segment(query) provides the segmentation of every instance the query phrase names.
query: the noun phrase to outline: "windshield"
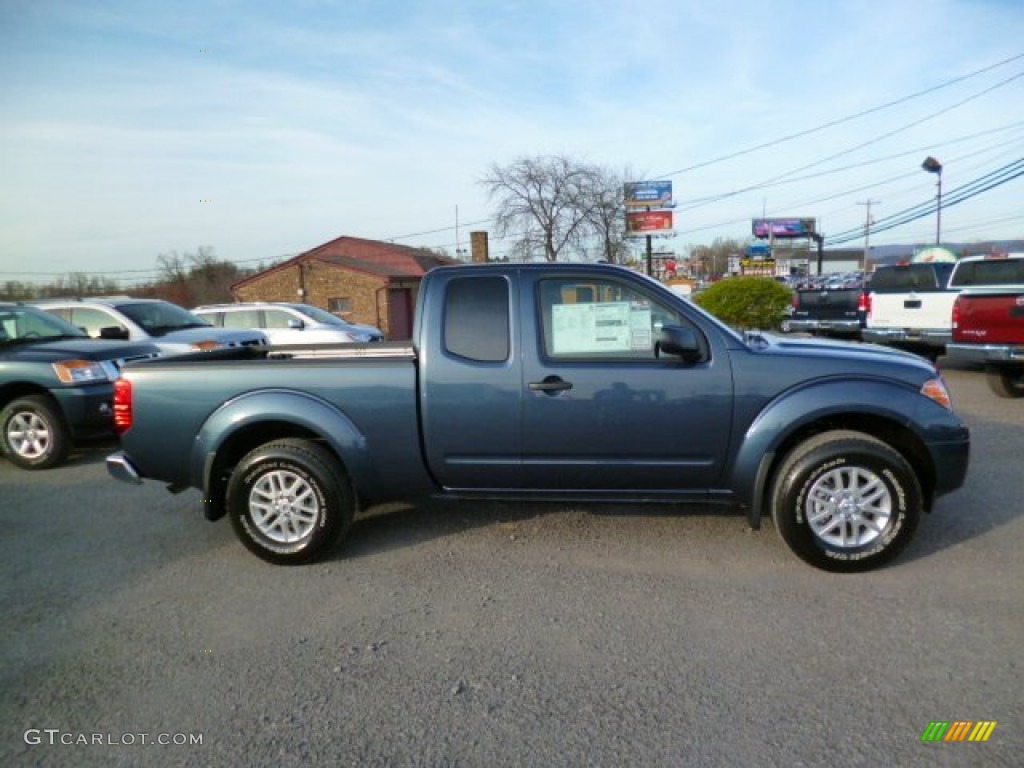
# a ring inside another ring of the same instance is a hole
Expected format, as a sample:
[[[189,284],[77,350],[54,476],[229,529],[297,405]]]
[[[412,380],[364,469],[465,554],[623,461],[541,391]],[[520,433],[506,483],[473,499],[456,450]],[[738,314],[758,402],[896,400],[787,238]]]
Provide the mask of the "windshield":
[[[341,319],[327,311],[315,306],[303,304],[291,305],[296,309],[320,323],[333,325],[348,328],[352,325]]]
[[[151,335],[158,336],[180,330],[199,327],[210,327],[209,323],[181,307],[171,303],[162,301],[147,301],[116,305],[116,309],[138,325]]]
[[[54,339],[88,337],[83,331],[54,315],[32,307],[15,305],[15,306],[0,307],[0,344],[23,340],[50,340]]]

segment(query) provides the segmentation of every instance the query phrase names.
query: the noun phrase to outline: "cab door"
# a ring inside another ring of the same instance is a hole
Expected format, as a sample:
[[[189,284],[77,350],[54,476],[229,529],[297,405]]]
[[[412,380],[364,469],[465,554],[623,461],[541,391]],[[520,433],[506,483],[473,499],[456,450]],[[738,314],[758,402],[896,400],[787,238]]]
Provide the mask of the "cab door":
[[[710,338],[687,316],[680,299],[659,294],[643,281],[614,276],[529,273],[523,270],[522,315],[536,318],[535,334],[524,331],[522,465],[524,489],[541,491],[674,492],[701,492],[714,486],[722,472],[730,438],[733,394],[729,357],[720,339]],[[676,356],[656,356],[654,342],[662,325],[687,325],[697,332],[703,346],[700,362],[686,363]]]
[[[420,297],[426,309],[420,320],[426,344],[419,349],[420,403],[424,452],[430,472],[443,487],[453,491],[479,492],[516,490],[522,485],[520,475],[522,379],[516,349],[519,330],[513,320],[514,273],[451,270],[438,273],[430,279],[430,296]]]

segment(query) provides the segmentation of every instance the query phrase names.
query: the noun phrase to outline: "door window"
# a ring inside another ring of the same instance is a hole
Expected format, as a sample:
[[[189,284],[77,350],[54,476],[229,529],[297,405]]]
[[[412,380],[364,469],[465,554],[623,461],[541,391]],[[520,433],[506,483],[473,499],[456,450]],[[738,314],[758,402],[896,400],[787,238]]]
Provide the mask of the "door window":
[[[256,329],[260,328],[259,310],[251,309],[239,310],[228,311],[224,313],[223,322],[223,326],[227,328],[246,329]]]
[[[106,327],[117,327],[127,332],[127,326],[113,315],[95,308],[73,308],[71,314],[70,322],[74,325],[83,329],[92,337],[100,337],[100,329]]]
[[[662,326],[685,324],[684,320],[677,311],[622,283],[606,280],[557,278],[541,281],[539,285],[539,304],[542,315],[544,352],[548,358],[556,360],[591,359],[637,360],[650,361],[654,359],[654,345]]]

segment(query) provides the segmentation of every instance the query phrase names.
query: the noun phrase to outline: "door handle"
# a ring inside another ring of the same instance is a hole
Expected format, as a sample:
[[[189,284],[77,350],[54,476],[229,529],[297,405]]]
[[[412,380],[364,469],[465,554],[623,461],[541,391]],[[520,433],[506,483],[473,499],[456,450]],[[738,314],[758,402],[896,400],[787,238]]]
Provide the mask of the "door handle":
[[[545,377],[544,381],[528,383],[529,389],[533,391],[539,391],[553,394],[562,391],[568,390],[573,387],[572,383],[564,380],[557,376],[552,375]]]

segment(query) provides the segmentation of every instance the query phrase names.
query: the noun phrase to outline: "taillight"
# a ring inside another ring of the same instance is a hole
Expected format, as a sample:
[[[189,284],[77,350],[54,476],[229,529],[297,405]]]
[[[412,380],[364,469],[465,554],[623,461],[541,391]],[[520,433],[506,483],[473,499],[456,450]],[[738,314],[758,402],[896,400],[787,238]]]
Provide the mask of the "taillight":
[[[792,298],[791,305],[794,310],[799,307],[799,301],[798,294],[794,293]]]
[[[858,311],[863,312],[867,315],[869,315],[871,311],[871,301],[870,294],[866,293],[861,293],[858,302]]]
[[[132,403],[132,389],[130,381],[120,376],[114,383],[113,406],[114,414],[113,419],[115,432],[119,435],[123,434],[131,428],[133,420]]]
[[[952,310],[952,329],[958,329],[961,318],[962,311],[960,298],[958,297],[954,302]]]

